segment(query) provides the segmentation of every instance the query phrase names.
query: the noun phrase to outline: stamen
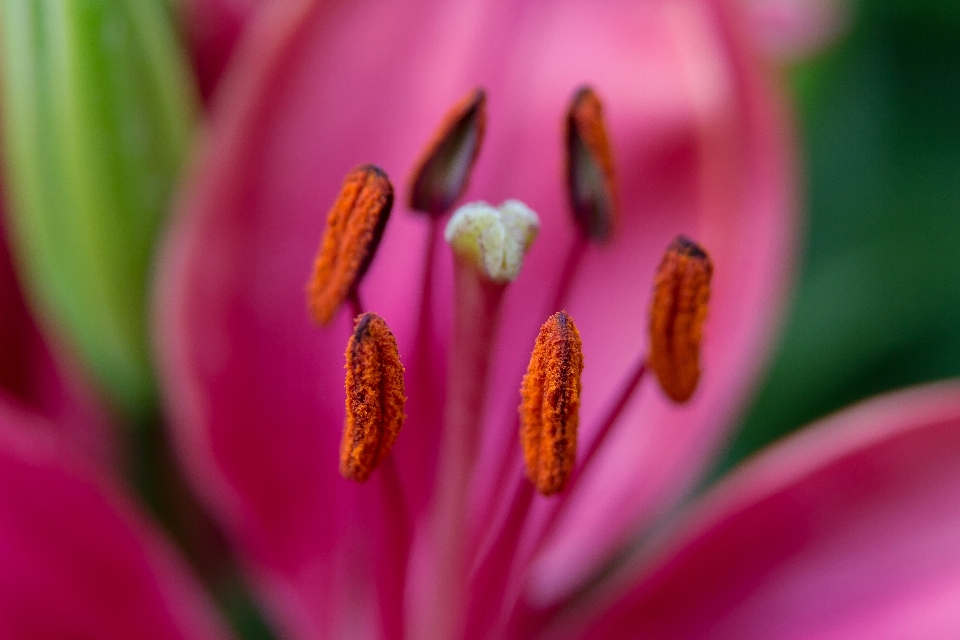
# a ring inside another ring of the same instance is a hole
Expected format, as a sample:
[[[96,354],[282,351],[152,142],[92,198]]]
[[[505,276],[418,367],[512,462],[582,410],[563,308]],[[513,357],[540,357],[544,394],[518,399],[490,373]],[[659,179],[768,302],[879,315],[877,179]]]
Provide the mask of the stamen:
[[[331,321],[340,305],[356,289],[371,263],[389,217],[393,202],[393,188],[386,174],[375,165],[362,165],[350,172],[345,178],[340,194],[329,212],[326,226],[311,278],[307,285],[307,303],[313,318],[319,323],[325,325]]]
[[[699,355],[703,324],[706,317],[713,268],[711,260],[703,249],[686,237],[679,236],[669,247],[656,273],[650,316],[650,345],[649,366],[656,373],[662,389],[674,401],[680,403],[687,401],[695,391],[700,376]]]
[[[361,482],[366,480],[391,449],[404,421],[404,405],[405,401],[403,377],[404,368],[401,363],[395,338],[381,317],[373,313],[366,313],[357,318],[354,332],[349,341],[346,351],[346,420],[341,447],[340,472],[345,478]]]
[[[432,216],[440,216],[447,212],[466,189],[471,170],[477,159],[485,131],[486,119],[486,95],[482,89],[476,88],[455,105],[444,119],[433,139],[427,146],[412,175],[410,186],[409,205],[412,209],[427,213]]]
[[[603,118],[602,104],[591,87],[582,87],[575,94],[567,113],[565,138],[566,144],[566,176],[572,212],[583,236],[591,240],[602,242],[610,239],[618,214],[615,174],[610,139]]]
[[[573,320],[562,310],[553,315],[541,327],[521,389],[522,402],[519,409],[521,417],[520,436],[528,478],[534,483],[541,494],[550,495],[563,490],[573,468],[576,452],[583,359],[581,340]]]
[[[522,265],[523,259],[539,230],[539,220],[534,212],[519,200],[507,200],[496,208],[484,202],[470,203],[459,208],[446,227],[445,236],[460,261],[470,266],[487,279],[495,283],[504,284],[515,279]]]

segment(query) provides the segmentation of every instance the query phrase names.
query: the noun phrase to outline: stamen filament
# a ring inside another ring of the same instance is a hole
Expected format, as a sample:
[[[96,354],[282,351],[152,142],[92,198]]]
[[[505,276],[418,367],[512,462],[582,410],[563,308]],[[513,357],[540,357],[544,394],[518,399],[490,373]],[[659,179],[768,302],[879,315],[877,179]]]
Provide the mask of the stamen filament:
[[[353,289],[347,296],[346,302],[350,305],[351,312],[354,318],[363,314],[364,312],[364,306],[362,303],[359,293],[356,289]]]
[[[511,485],[514,489],[509,510],[496,531],[487,537],[479,555],[472,586],[475,593],[480,589],[496,589],[504,593],[500,600],[503,610],[496,612],[481,610],[471,611],[470,626],[488,630],[488,635],[478,634],[471,637],[496,637],[509,623],[509,618],[519,597],[523,579],[522,573],[530,564],[534,556],[553,535],[569,503],[568,498],[585,470],[589,467],[624,411],[634,397],[648,369],[645,357],[641,357],[635,364],[612,405],[601,419],[599,427],[574,469],[565,490],[535,530],[528,530],[534,494],[533,485],[518,473],[511,474]]]
[[[380,465],[380,480],[382,489],[385,521],[386,529],[380,538],[383,543],[384,561],[381,566],[384,578],[379,581],[379,598],[382,603],[381,614],[385,640],[403,640],[405,636],[405,618],[404,597],[407,575],[407,568],[412,536],[412,523],[407,502],[393,456],[387,456]]]
[[[394,457],[386,452],[377,465],[383,501],[384,533],[379,537],[380,545],[378,552],[381,557],[378,585],[381,618],[385,640],[405,640],[405,626],[404,594],[407,576],[407,568],[412,536],[412,522],[407,501],[396,465]],[[366,314],[358,293],[354,291],[347,297],[359,325],[361,320]]]
[[[515,594],[508,592],[508,586],[514,584],[520,570],[517,560],[521,537],[526,529],[535,493],[534,484],[518,477],[520,481],[513,484],[516,488],[508,510],[495,535],[488,538],[476,558],[470,581],[471,599],[468,614],[465,640],[500,637],[499,630],[505,622],[515,600]],[[489,593],[503,594],[500,598],[490,599]],[[498,606],[498,610],[491,610],[491,606]]]
[[[640,357],[634,366],[626,382],[622,387],[615,401],[601,420],[600,425],[573,471],[568,486],[567,497],[584,473],[595,459],[602,446],[608,439],[614,425],[618,423],[623,412],[634,397],[648,369],[646,357]],[[560,520],[568,507],[569,501],[565,499],[558,502],[556,506],[550,513],[541,530],[536,548],[540,548],[553,534]]]
[[[548,308],[548,312],[552,313],[565,307],[565,303],[571,287],[586,251],[588,244],[588,240],[585,236],[578,234],[568,250],[561,273],[560,277],[551,306]]]
[[[496,477],[498,480],[492,488],[484,510],[482,522],[493,523],[506,499],[508,490],[514,487],[515,479],[512,472],[514,468],[519,449],[519,442],[512,440],[502,448]],[[565,307],[570,290],[588,246],[588,238],[579,234],[570,245],[553,299],[545,311],[545,316]],[[515,413],[511,410],[508,419],[516,423],[513,432],[519,431],[519,422]],[[520,379],[524,373],[521,368],[516,377]]]
[[[406,450],[418,452],[418,462],[404,466],[413,513],[419,514],[426,508],[435,479],[436,467],[434,463],[439,446],[443,414],[443,402],[446,392],[444,375],[445,365],[441,346],[437,342],[437,331],[433,321],[435,267],[440,235],[443,231],[438,218],[429,216],[424,250],[417,329],[414,340],[410,370],[414,376],[410,383],[411,390],[408,405],[408,424],[413,425],[405,437],[403,446]]]
[[[589,445],[580,457],[580,462],[575,466],[570,481],[572,486],[593,460],[612,429],[635,394],[648,369],[646,358],[641,356],[634,366],[630,375],[620,392],[616,401],[607,412]]]

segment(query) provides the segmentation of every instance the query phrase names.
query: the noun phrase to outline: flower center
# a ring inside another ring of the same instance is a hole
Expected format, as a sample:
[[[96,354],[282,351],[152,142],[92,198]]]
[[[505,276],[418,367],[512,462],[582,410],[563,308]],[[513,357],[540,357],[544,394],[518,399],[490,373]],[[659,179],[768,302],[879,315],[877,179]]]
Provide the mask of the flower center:
[[[349,173],[331,210],[307,293],[309,311],[320,324],[328,324],[346,300],[358,318],[346,351],[346,420],[341,449],[340,471],[348,479],[364,483],[379,466],[387,497],[387,520],[393,531],[389,553],[399,573],[391,602],[381,602],[388,637],[435,637],[485,637],[503,629],[532,558],[553,533],[579,477],[592,462],[643,379],[649,363],[667,396],[679,403],[692,397],[700,376],[699,351],[713,268],[705,251],[683,236],[670,245],[656,274],[650,316],[650,356],[641,355],[577,460],[579,413],[584,353],[574,320],[562,308],[587,246],[611,241],[619,211],[613,157],[600,99],[591,88],[580,88],[573,96],[563,126],[566,183],[572,219],[579,232],[569,249],[551,299],[550,314],[535,341],[527,373],[517,383],[521,401],[516,425],[527,479],[519,472],[517,448],[504,444],[516,457],[504,456],[499,487],[476,521],[469,493],[480,448],[487,383],[504,292],[521,271],[523,260],[540,227],[536,214],[520,201],[509,200],[496,207],[480,202],[464,205],[449,219],[444,235],[454,254],[454,314],[446,372],[431,370],[429,310],[438,222],[463,194],[481,146],[486,123],[485,92],[475,89],[452,108],[417,164],[410,181],[409,208],[428,214],[430,230],[425,263],[419,330],[413,348],[420,376],[444,375],[444,401],[439,415],[417,417],[442,423],[431,502],[415,524],[389,452],[404,422],[404,373],[395,339],[384,319],[363,309],[358,290],[386,226],[393,200],[393,188],[384,172],[368,164]],[[416,543],[429,551],[429,575],[418,577],[423,611],[413,611],[430,625],[403,622],[407,561]],[[546,519],[530,520],[536,492],[551,497]]]

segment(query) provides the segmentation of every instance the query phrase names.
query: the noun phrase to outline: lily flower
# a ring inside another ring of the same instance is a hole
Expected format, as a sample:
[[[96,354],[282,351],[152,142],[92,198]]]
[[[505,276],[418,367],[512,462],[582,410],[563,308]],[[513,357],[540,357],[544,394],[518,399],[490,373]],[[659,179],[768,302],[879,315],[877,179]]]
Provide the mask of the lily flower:
[[[223,524],[265,603],[288,637],[450,637],[508,633],[572,597],[640,531],[649,530],[691,488],[745,399],[766,349],[790,266],[794,240],[789,153],[781,110],[759,63],[741,37],[735,6],[724,2],[397,3],[327,4],[299,1],[264,4],[246,27],[215,94],[205,146],[191,173],[161,260],[156,310],[163,384],[181,456],[198,492]],[[538,329],[547,317],[564,309],[577,321],[584,359],[579,415],[581,450],[568,486],[551,498],[531,494],[517,440],[517,396]],[[345,480],[337,470],[344,421],[343,350],[354,328],[351,310],[379,313],[393,333],[405,369],[406,421],[382,467],[361,485]],[[680,406],[645,375],[651,281],[664,249],[678,233],[694,237],[712,256],[711,303],[696,392]],[[321,328],[305,312],[303,292],[329,207],[348,172],[371,162],[398,181],[396,207],[363,281],[346,288],[346,304]],[[520,201],[540,216],[539,233],[510,284],[481,284],[439,238],[455,200]],[[608,220],[597,227],[580,206],[589,193]],[[570,179],[583,146],[591,179]],[[581,104],[585,83],[594,99]]]

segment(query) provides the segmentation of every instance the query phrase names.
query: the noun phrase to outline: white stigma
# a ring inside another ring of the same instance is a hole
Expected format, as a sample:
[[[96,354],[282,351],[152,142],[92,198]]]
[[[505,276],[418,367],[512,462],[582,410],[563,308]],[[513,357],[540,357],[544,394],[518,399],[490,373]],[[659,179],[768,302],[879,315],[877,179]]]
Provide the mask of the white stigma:
[[[496,208],[484,202],[476,202],[463,205],[454,213],[445,230],[445,238],[459,258],[473,266],[485,277],[495,282],[506,283],[514,280],[518,275],[526,253],[539,231],[539,219],[535,212],[518,200],[511,199],[504,202]]]

